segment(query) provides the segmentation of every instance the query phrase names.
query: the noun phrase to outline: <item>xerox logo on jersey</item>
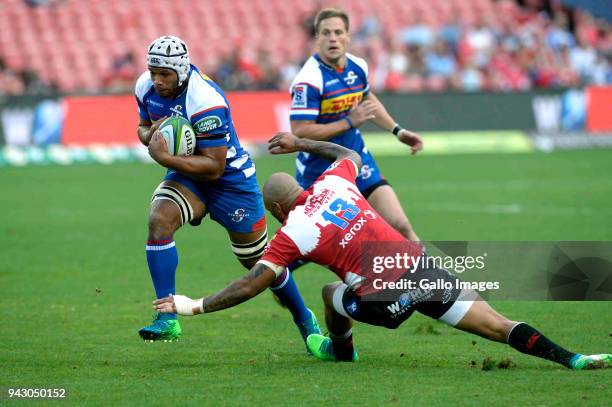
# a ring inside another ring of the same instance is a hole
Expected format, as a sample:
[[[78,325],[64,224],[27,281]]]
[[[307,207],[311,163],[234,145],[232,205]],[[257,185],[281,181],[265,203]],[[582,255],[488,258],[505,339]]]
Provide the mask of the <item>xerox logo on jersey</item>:
[[[356,235],[366,226],[367,220],[364,216],[360,216],[357,220],[353,225],[343,237],[339,244],[340,248],[346,248]]]
[[[293,92],[292,107],[297,108],[307,108],[307,85],[302,84],[294,86]]]
[[[328,203],[334,194],[331,190],[327,189],[323,189],[319,194],[311,196],[304,208],[304,212],[307,216],[311,217],[320,207]]]

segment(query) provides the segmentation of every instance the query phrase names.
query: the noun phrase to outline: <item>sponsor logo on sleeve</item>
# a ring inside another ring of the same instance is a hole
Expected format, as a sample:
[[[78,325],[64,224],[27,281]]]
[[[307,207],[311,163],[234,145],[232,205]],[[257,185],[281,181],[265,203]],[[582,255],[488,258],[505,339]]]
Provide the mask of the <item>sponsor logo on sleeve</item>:
[[[194,130],[199,134],[204,134],[221,127],[222,123],[221,119],[217,116],[208,116],[201,119],[194,124]]]
[[[292,107],[297,108],[307,108],[307,85],[303,84],[299,84],[301,85],[296,85],[293,89]]]

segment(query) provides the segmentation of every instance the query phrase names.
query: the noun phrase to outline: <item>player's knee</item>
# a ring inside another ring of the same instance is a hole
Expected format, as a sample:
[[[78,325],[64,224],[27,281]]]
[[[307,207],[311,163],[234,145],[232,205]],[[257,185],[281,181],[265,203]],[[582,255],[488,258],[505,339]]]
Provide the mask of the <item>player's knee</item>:
[[[257,258],[245,259],[239,259],[240,263],[247,269],[250,270],[257,262],[260,257],[255,257]]]
[[[327,307],[333,307],[333,299],[334,293],[337,288],[340,284],[343,284],[340,282],[333,282],[335,283],[330,283],[325,285],[322,290],[322,296],[324,303]]]
[[[178,223],[174,216],[168,211],[158,210],[150,212],[148,224],[149,239],[161,239],[172,235],[178,228]]]
[[[395,216],[387,220],[390,225],[401,234],[408,239],[411,239],[413,232],[412,227],[408,219],[404,216]]]

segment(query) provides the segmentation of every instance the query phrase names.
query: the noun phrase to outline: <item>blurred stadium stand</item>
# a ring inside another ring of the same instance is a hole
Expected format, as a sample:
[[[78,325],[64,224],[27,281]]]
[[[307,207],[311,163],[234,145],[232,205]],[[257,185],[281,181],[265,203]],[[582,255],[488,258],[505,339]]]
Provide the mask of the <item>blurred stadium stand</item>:
[[[0,5],[0,94],[40,93],[49,90],[67,92],[130,91],[138,74],[145,69],[144,55],[148,42],[160,35],[169,33],[181,36],[190,48],[192,60],[227,89],[285,89],[304,59],[312,53],[309,22],[321,3],[314,0],[236,0],[232,1],[142,0],[1,0]],[[373,89],[397,92],[441,91],[449,89],[502,91],[612,83],[612,33],[610,22],[593,18],[587,11],[566,9],[566,2],[578,7],[581,1],[539,0],[343,0],[335,3],[348,11],[352,20],[351,52],[368,58]]]

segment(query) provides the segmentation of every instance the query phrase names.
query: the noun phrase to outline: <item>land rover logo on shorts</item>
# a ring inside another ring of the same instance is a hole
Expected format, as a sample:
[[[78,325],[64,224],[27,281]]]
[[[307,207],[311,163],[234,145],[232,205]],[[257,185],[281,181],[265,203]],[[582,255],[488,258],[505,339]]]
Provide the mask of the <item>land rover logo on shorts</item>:
[[[195,123],[194,128],[197,133],[202,134],[207,133],[221,126],[222,124],[221,119],[217,116],[209,116],[202,119]]]

